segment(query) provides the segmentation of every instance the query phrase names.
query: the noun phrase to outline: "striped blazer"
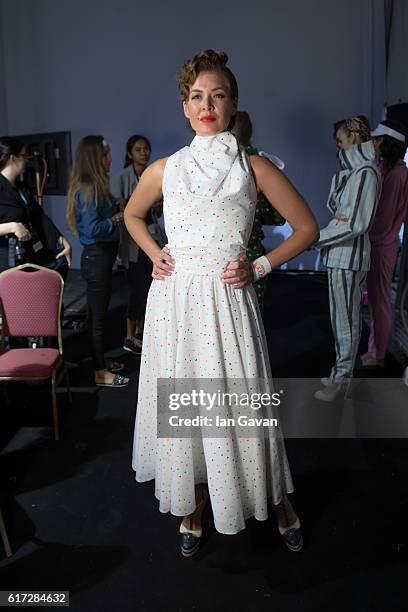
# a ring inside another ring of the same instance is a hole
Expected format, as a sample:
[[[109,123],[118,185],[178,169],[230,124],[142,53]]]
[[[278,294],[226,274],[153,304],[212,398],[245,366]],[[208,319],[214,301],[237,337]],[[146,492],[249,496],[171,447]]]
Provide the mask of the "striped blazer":
[[[322,263],[331,268],[337,268],[358,271],[368,271],[370,267],[370,244],[368,232],[373,221],[381,190],[380,174],[375,163],[375,153],[373,144],[371,140],[364,143],[352,146],[348,149],[339,151],[339,159],[342,170],[335,174],[332,180],[327,206],[333,217],[327,226],[320,231],[320,238],[314,247],[321,250]]]

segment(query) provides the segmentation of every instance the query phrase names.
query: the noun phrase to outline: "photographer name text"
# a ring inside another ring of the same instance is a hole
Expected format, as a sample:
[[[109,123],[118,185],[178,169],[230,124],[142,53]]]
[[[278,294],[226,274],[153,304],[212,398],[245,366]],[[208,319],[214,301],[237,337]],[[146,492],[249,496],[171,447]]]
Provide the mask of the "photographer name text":
[[[169,419],[170,426],[175,427],[234,427],[238,426],[245,427],[278,427],[278,420],[275,418],[263,418],[249,417],[246,415],[240,415],[237,417],[222,417],[218,415],[214,417],[199,415],[192,417],[181,417],[177,415],[172,415]]]

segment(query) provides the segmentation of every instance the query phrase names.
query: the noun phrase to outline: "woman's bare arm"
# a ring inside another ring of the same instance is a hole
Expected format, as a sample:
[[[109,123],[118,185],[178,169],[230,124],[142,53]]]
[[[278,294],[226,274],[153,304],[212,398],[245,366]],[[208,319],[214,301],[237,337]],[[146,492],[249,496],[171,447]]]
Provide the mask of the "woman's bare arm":
[[[293,231],[292,235],[266,255],[273,269],[290,260],[302,252],[318,239],[319,233],[319,228],[310,207],[284,174],[271,162],[266,158],[258,156],[251,156],[250,160],[256,181],[258,190],[263,193],[281,215],[287,220]]]
[[[0,236],[2,236],[10,234],[14,234],[19,240],[24,241],[30,240],[31,236],[29,231],[23,223],[19,222],[6,222],[4,223],[0,223]]]
[[[157,161],[147,168],[142,175],[124,211],[124,221],[131,236],[140,247],[150,258],[153,261],[160,249],[156,243],[150,235],[146,225],[145,218],[149,210],[156,202],[162,198],[162,185],[163,173],[166,160],[162,159]]]
[[[124,211],[124,221],[129,232],[132,237],[142,250],[146,253],[153,263],[153,277],[159,279],[170,274],[174,266],[174,260],[169,254],[168,249],[161,249],[157,244],[148,231],[145,218],[149,210],[154,204],[162,199],[162,185],[164,169],[166,164],[167,158],[163,158],[155,162],[144,171],[133,193],[128,202]]]
[[[249,156],[258,191],[264,194],[274,207],[287,221],[293,230],[293,234],[274,249],[266,254],[272,268],[276,268],[285,263],[306,249],[319,238],[319,229],[314,216],[308,205],[283,173],[271,162],[266,158],[258,156]],[[252,265],[243,256],[237,261],[229,263],[225,272],[220,275],[225,283],[230,284],[235,288],[241,288],[252,281]]]

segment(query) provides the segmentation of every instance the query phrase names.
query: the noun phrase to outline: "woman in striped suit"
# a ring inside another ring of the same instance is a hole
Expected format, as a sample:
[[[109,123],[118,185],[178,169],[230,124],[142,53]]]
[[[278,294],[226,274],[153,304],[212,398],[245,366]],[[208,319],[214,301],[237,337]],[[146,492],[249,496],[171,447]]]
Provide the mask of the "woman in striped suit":
[[[335,124],[335,134],[341,168],[333,177],[327,205],[332,217],[328,225],[320,231],[320,238],[315,247],[321,251],[321,257],[328,270],[329,294],[331,320],[335,342],[336,360],[329,376],[322,379],[323,388],[315,393],[315,397],[324,401],[333,401],[352,376],[361,333],[361,298],[362,286],[370,266],[370,244],[368,232],[373,220],[380,193],[380,179],[375,160],[375,150],[371,139],[368,120],[360,116],[347,119]]]

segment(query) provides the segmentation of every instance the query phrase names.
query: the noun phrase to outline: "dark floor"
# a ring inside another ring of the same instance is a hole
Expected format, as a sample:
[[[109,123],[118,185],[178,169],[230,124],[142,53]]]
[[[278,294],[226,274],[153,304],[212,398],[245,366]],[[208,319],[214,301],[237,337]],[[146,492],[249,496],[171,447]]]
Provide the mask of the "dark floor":
[[[408,457],[406,440],[288,440],[288,451],[296,486],[295,503],[304,524],[305,549],[297,554],[283,549],[273,519],[266,522],[248,521],[246,530],[233,537],[216,533],[209,513],[205,520],[205,542],[195,559],[182,559],[178,547],[178,518],[159,513],[153,483],[137,484],[130,466],[139,359],[122,353],[120,346],[124,331],[125,297],[119,272],[109,319],[108,346],[112,356],[123,357],[133,382],[125,390],[94,388],[84,333],[65,332],[66,358],[81,361],[79,370],[70,370],[75,402],[69,407],[63,392],[59,393],[62,415],[62,437],[57,444],[52,437],[49,399],[42,387],[13,387],[13,408],[2,411],[0,436],[1,504],[15,554],[7,560],[0,545],[0,589],[70,590],[72,611],[272,610],[276,612],[346,612],[406,611],[408,479]],[[327,374],[333,357],[325,276],[274,274],[269,278],[266,324],[273,373],[281,377],[315,377]],[[399,377],[403,367],[388,354],[384,376]],[[364,350],[368,332],[365,328],[361,346]]]

